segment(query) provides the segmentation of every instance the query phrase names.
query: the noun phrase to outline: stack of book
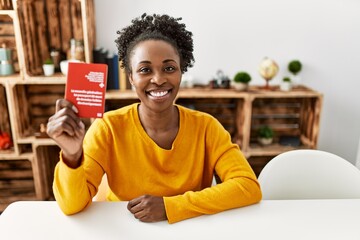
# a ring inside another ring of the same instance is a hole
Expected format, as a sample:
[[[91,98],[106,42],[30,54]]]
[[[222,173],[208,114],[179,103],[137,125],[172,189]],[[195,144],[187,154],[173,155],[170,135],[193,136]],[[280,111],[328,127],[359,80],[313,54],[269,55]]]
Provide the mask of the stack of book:
[[[110,53],[107,49],[101,48],[97,48],[93,50],[93,59],[94,63],[103,63],[108,65],[108,73],[107,86],[107,90],[122,90],[131,89],[131,86],[128,80],[124,69],[120,67],[120,63],[119,60],[118,55],[114,53]]]

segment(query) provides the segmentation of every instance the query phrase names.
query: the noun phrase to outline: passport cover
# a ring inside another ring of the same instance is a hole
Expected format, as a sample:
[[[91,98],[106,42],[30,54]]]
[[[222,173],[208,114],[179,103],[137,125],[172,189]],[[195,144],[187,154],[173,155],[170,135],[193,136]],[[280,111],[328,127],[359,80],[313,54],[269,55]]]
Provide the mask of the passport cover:
[[[106,86],[107,82],[108,68],[107,64],[91,63],[83,63],[69,62],[65,94],[65,98],[76,106],[79,111],[78,116],[85,118],[102,118],[104,111]]]

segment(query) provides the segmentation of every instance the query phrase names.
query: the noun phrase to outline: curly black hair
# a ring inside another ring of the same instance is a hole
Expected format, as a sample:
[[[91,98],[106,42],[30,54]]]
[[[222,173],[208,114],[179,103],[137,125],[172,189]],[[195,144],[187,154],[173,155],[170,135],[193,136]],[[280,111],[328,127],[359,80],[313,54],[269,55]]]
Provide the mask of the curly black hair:
[[[183,18],[174,18],[167,15],[157,15],[159,14],[148,15],[145,12],[142,16],[132,20],[132,24],[117,32],[118,38],[115,40],[118,50],[119,61],[121,61],[121,67],[124,67],[127,73],[131,72],[129,59],[131,52],[136,45],[140,42],[151,39],[156,40],[162,40],[167,42],[173,46],[178,52],[180,59],[180,65],[182,73],[186,72],[188,68],[193,66],[194,61],[193,52],[193,46],[192,33],[186,30],[185,24],[179,22]]]

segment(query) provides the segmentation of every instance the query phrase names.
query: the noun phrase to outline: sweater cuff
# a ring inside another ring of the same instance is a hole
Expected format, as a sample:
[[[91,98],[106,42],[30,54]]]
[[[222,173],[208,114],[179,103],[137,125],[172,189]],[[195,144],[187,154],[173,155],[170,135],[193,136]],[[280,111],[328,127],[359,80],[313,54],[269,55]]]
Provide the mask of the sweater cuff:
[[[84,155],[82,152],[81,158],[81,162],[77,168],[72,168],[68,166],[65,162],[63,158],[63,152],[64,151],[60,150],[59,155],[59,157],[61,165],[69,170],[74,170],[78,169],[82,167],[84,162]]]
[[[193,211],[186,207],[184,206],[188,205],[185,200],[183,195],[177,195],[179,196],[165,197],[164,198],[164,202],[168,223],[172,224],[186,219],[196,217],[201,215],[199,212]]]

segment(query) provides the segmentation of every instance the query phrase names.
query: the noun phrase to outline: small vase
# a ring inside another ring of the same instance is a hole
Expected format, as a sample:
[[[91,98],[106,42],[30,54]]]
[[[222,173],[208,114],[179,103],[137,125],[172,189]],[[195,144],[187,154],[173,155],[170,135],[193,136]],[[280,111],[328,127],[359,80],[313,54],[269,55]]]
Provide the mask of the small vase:
[[[246,83],[233,82],[232,84],[235,89],[239,91],[246,91],[248,88],[248,84]]]
[[[283,91],[290,91],[292,88],[292,84],[291,82],[287,82],[283,81],[280,85],[280,90]]]
[[[260,137],[259,136],[258,141],[261,145],[269,145],[273,142],[273,138],[264,138]]]
[[[55,67],[54,64],[44,64],[43,67],[44,75],[47,76],[51,76],[53,75],[55,71]]]

